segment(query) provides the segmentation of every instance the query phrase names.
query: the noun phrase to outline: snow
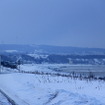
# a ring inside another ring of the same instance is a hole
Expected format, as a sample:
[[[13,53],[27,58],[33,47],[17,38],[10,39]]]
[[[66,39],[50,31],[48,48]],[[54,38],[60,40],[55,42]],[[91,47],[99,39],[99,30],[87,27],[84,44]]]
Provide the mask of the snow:
[[[89,75],[90,71],[91,72],[96,76],[98,77],[102,76],[100,77],[105,77],[105,73],[104,75],[105,71],[105,65],[100,65],[102,66],[98,65],[79,65],[81,64],[76,65],[64,64],[28,64],[24,65],[20,65],[20,69],[24,71],[30,71],[34,72],[35,71],[43,72],[47,73],[45,72],[50,73],[58,73],[69,74],[74,72],[78,74]]]
[[[76,79],[78,80],[71,79],[73,78],[61,77],[46,75],[42,75],[28,74],[14,73],[12,74],[1,74],[0,76],[0,80],[3,80],[1,81],[0,82],[0,88],[18,104],[21,105],[105,105],[105,82],[103,81],[89,81],[81,80],[83,81]]]
[[[71,67],[75,67],[78,68],[79,67],[80,70],[81,68],[86,66],[86,67],[91,67],[92,66],[93,67],[92,65],[79,65],[79,64],[78,65],[70,65],[70,64],[46,64],[46,63],[45,64],[24,64],[24,65],[20,65],[20,69],[25,71],[42,71],[42,72],[54,72],[54,70],[53,69],[57,68],[58,70],[59,68],[61,69],[61,68],[69,68],[70,67],[71,68]],[[73,68],[72,68],[73,69]]]
[[[17,71],[15,70],[3,68],[4,73],[0,74],[0,90],[1,90],[19,105],[105,105],[105,81],[95,80],[86,80],[74,79],[70,77],[65,77],[50,75],[43,75],[23,73],[17,73]],[[57,68],[66,66],[70,66],[66,64],[53,64],[55,65],[49,64],[43,64],[39,65],[37,64],[33,64],[31,65],[21,65],[20,68],[21,70],[30,71],[40,71],[54,73],[54,71],[50,68]],[[0,103],[3,97],[0,93]],[[7,101],[5,100],[4,102],[6,103]],[[7,104],[2,104],[5,105],[9,105]]]
[[[28,54],[28,55],[37,59],[40,58],[47,58],[49,56],[47,55],[35,54]]]
[[[20,69],[24,71],[37,71],[44,72],[42,71],[47,72],[51,72],[52,70],[48,68],[52,66],[49,64],[27,64],[25,65],[20,65]],[[54,65],[53,64],[53,66],[54,66]]]
[[[0,93],[0,105],[11,105],[8,101],[3,95],[3,94]]]
[[[6,50],[4,51],[10,53],[19,52],[17,50]]]

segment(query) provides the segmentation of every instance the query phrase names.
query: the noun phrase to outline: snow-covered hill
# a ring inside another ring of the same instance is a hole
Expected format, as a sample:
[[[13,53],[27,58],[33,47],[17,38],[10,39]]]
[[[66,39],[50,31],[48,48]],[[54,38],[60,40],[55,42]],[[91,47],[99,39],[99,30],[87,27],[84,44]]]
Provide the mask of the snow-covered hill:
[[[105,49],[99,48],[84,48],[76,47],[62,46],[56,46],[42,45],[23,45],[9,44],[0,44],[0,53],[5,53],[3,52],[8,53],[6,52],[13,53],[35,53],[40,54],[38,53],[43,54],[67,54],[65,55],[70,54],[76,54],[83,55],[90,54],[94,55],[95,53],[95,55],[99,54],[97,55],[105,54]]]
[[[84,64],[101,65],[105,65],[105,49],[93,48],[81,48],[77,47],[57,46],[39,45],[24,45],[4,44],[0,44],[0,56],[1,54],[2,61],[7,62],[16,63],[19,59],[21,62],[22,63],[40,63],[38,64],[45,63],[59,63],[57,64],[63,63],[68,64],[66,63],[73,64]]]
[[[66,77],[62,77],[47,75],[42,75],[28,74],[15,73],[11,74],[1,74],[0,76],[0,80],[3,80],[1,81],[0,82],[0,89],[1,89],[19,105],[105,105],[105,90],[104,92],[105,86],[105,82],[103,81],[88,81],[76,79],[74,79]]]
[[[11,64],[15,63],[16,65],[19,60],[21,64],[28,64],[26,63],[30,64],[29,63],[33,64],[31,63],[40,64],[44,63],[53,64],[85,64],[89,65],[87,64],[96,65],[105,65],[105,55],[63,55],[49,54],[51,55],[47,54],[32,54],[34,53],[28,54],[15,54],[11,53],[13,54],[7,53],[9,54],[5,53],[7,54],[1,54],[1,58],[2,62],[10,62]]]

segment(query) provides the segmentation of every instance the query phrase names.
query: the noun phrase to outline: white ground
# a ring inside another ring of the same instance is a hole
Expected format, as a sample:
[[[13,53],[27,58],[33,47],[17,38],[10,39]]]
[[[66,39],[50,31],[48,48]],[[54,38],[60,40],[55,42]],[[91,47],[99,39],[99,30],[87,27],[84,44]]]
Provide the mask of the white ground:
[[[103,81],[95,81],[75,80],[71,78],[63,77],[56,77],[48,75],[44,75],[26,74],[17,73],[14,73],[10,74],[0,74],[0,89],[2,90],[10,97],[19,105],[105,105],[105,82]],[[24,69],[28,70],[32,69],[31,66],[29,68],[25,66]],[[38,70],[44,69],[40,67],[39,67],[40,69]],[[33,69],[37,69],[39,68],[35,68]],[[2,105],[1,103],[0,105]],[[47,70],[46,71],[47,73]]]
[[[79,64],[75,65],[65,64],[25,64],[27,65],[22,65],[20,66],[21,70],[30,71],[39,71],[50,72],[54,72],[54,69],[58,69],[59,71],[63,71],[64,73],[64,71],[69,73],[70,72],[74,72],[72,71],[77,72],[105,72],[105,65],[87,65]]]
[[[0,93],[0,105],[11,105],[5,97],[6,96],[2,96],[4,95]]]

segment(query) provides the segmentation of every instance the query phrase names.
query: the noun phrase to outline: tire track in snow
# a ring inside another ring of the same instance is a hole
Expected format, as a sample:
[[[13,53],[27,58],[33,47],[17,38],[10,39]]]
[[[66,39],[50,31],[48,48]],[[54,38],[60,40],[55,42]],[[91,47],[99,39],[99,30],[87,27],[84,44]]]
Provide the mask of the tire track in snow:
[[[30,104],[25,101],[21,99],[19,99],[19,104],[17,103],[4,92],[0,89],[0,93],[6,98],[11,105],[30,105]],[[20,103],[21,101],[21,104]]]
[[[51,103],[52,99],[53,100],[58,96],[59,92],[58,91],[52,94],[50,94],[50,97],[46,103],[43,104],[45,105],[49,105],[47,104]]]
[[[10,104],[11,102],[11,105],[19,105],[6,94],[0,89],[0,93],[7,99]]]

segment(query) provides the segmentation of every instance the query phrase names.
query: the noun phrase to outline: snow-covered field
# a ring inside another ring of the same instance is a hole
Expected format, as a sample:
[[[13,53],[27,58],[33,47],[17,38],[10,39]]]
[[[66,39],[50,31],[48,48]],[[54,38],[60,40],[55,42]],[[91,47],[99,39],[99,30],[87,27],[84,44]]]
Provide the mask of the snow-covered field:
[[[0,105],[11,105],[8,101],[3,94],[0,93]]]
[[[59,72],[57,73],[67,73],[65,74],[73,73],[74,72],[78,74],[89,75],[90,72],[94,74],[92,75],[98,76],[96,77],[102,76],[100,77],[105,77],[105,65],[79,65],[81,64],[76,65],[64,64],[27,64],[25,65],[21,65],[20,68],[21,70],[26,71],[35,71],[44,72],[55,73]]]
[[[20,73],[13,73],[9,74],[0,74],[0,89],[5,93],[19,105],[105,105],[105,83],[104,81],[94,80],[88,81],[90,80],[83,80],[75,79],[68,77],[55,76],[47,75],[28,74]],[[20,67],[28,71],[33,69],[34,70],[38,70],[43,71],[43,67],[39,65],[39,67],[37,66],[36,68],[28,65],[28,68],[25,64],[25,66]],[[50,69],[46,69],[46,71],[44,67],[44,71],[46,72]],[[1,98],[0,98],[1,101],[3,99]],[[2,104],[5,105],[7,104]],[[1,103],[0,105],[2,105]]]

